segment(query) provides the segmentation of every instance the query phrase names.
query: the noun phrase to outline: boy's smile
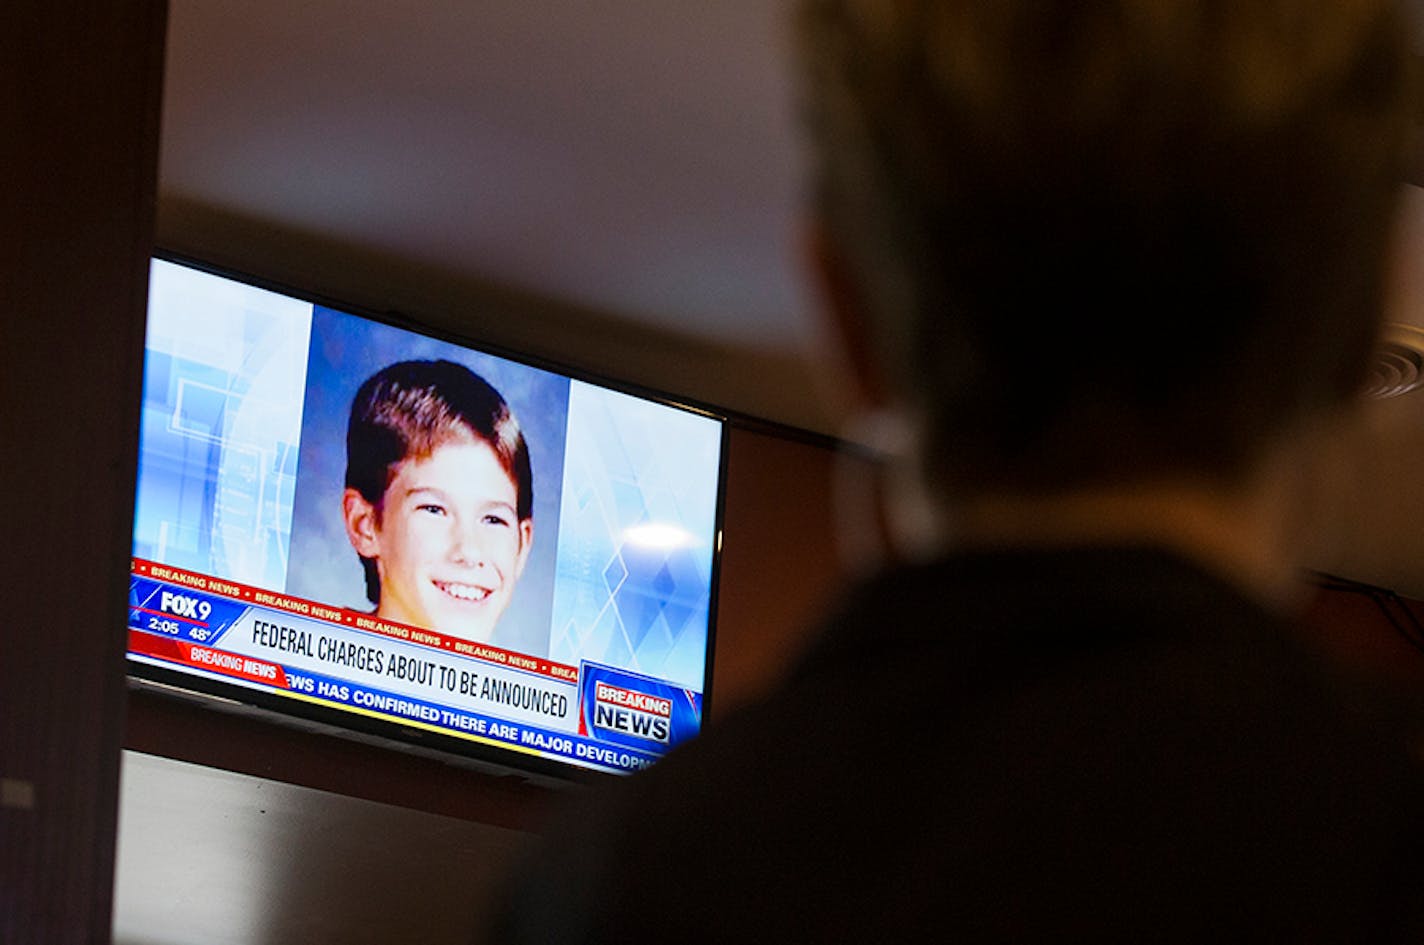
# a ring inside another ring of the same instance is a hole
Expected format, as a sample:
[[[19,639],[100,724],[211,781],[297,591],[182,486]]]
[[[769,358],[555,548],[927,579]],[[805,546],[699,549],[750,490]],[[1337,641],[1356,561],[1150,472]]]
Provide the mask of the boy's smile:
[[[450,582],[441,582],[437,581],[436,586],[445,593],[460,600],[475,601],[485,599],[491,593],[490,589],[476,586]]]
[[[376,561],[381,587],[377,616],[474,641],[488,642],[526,562],[532,538],[532,520],[518,521],[516,486],[490,446],[481,439],[461,438],[437,446],[429,456],[400,462],[384,494],[381,510],[355,522],[359,553]]]

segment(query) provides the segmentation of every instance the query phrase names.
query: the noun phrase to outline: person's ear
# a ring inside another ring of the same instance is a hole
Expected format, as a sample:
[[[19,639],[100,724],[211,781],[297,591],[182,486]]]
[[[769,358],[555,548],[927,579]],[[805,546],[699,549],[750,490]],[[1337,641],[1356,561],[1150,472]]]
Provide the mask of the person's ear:
[[[348,538],[357,554],[364,558],[379,558],[379,543],[377,533],[377,514],[373,505],[369,502],[354,488],[345,488],[343,495],[343,518]]]
[[[518,522],[518,532],[520,541],[514,567],[514,576],[516,580],[522,573],[527,562],[532,544],[534,532],[533,518],[529,518]]]
[[[851,266],[825,226],[818,221],[812,221],[805,233],[806,258],[813,286],[819,294],[819,308],[850,377],[855,405],[858,410],[873,410],[889,404],[890,395],[870,331],[863,291]]]

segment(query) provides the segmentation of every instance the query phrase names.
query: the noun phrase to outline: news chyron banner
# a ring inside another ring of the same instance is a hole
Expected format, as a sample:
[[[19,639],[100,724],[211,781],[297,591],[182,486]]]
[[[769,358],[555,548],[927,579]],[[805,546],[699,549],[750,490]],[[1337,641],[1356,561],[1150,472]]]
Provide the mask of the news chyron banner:
[[[567,665],[383,621],[364,613],[331,607],[137,559],[133,561],[129,606],[129,652],[245,685],[512,749],[562,758],[583,766],[630,772],[651,764],[672,745],[697,733],[701,718],[701,694],[601,664]]]
[[[128,630],[131,661],[401,724],[584,767],[622,772],[642,768],[700,729],[708,651],[722,443],[720,420],[279,294],[176,263],[155,259],[151,274]],[[528,456],[484,476],[479,446],[452,440],[384,468],[388,491],[399,468],[419,473],[419,500],[392,510],[384,495],[365,496],[349,484],[373,481],[347,439],[365,393],[407,383],[429,384],[430,396],[469,405],[476,387],[517,430]],[[477,523],[507,537],[494,540],[459,522]]]

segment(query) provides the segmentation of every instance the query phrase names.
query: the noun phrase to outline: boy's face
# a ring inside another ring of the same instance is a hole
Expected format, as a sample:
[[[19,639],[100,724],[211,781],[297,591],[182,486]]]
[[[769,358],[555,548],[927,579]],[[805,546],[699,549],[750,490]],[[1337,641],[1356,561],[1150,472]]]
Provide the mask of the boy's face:
[[[516,486],[490,446],[481,439],[460,439],[437,446],[427,458],[402,461],[386,490],[380,514],[353,489],[346,490],[345,509],[348,534],[358,554],[375,560],[381,587],[378,617],[435,630],[459,638],[486,643],[509,601],[526,562],[532,540],[533,520],[518,521]]]

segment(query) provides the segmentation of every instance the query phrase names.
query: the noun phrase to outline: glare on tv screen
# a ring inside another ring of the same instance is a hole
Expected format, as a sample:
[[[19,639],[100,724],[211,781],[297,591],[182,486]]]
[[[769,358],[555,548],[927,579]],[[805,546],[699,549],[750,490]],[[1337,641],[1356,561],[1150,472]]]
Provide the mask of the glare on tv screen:
[[[270,290],[173,257],[152,261],[128,624],[128,654],[133,675],[398,738],[411,736],[453,751],[543,771],[583,769],[620,773],[643,768],[701,729],[709,671],[724,434],[720,418]]]

